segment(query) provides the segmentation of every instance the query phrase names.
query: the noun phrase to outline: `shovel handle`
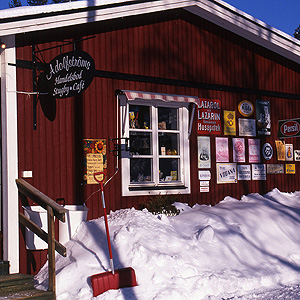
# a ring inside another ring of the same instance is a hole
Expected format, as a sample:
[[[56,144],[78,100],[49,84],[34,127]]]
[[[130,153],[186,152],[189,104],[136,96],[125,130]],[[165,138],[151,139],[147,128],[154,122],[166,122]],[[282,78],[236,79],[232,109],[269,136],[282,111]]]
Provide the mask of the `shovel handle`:
[[[94,173],[94,177],[95,181],[99,183],[101,188],[101,191],[103,191],[103,183],[105,179],[106,173],[106,171],[101,171],[103,172],[96,172]],[[101,180],[100,180],[95,176],[100,176],[98,175],[103,175],[103,179]]]

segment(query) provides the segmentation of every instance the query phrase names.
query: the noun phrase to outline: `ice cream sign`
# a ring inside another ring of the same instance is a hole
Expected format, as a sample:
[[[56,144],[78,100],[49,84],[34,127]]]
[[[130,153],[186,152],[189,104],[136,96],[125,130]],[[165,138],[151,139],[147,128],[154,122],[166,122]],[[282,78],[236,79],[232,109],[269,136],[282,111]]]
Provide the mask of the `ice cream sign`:
[[[280,138],[289,137],[299,137],[300,135],[300,119],[293,119],[289,120],[281,120],[277,123],[279,123],[279,136]]]
[[[49,94],[56,98],[63,98],[72,97],[81,94],[85,90],[86,90],[91,83],[94,77],[95,65],[94,61],[91,56],[87,53],[81,50],[77,50],[66,53],[59,55],[52,60],[49,64],[47,69],[45,73],[45,79],[47,83],[47,89]]]

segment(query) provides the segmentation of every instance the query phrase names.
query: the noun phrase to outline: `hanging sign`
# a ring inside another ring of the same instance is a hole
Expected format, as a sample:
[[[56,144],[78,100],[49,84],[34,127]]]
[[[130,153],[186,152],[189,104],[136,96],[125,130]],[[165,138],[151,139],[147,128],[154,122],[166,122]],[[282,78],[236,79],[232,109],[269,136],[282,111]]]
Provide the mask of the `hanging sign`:
[[[217,182],[218,184],[223,183],[237,183],[237,164],[233,163],[217,163]]]
[[[221,101],[219,100],[200,99],[200,104],[198,107],[198,126],[197,131],[199,135],[216,134],[218,135],[221,134]]]
[[[236,135],[236,126],[235,111],[229,111],[225,110],[223,111],[224,115],[224,135]]]
[[[211,160],[210,141],[210,137],[204,136],[199,136],[197,137],[198,147],[198,168],[211,168]]]
[[[299,137],[300,135],[300,119],[293,119],[289,120],[280,120],[278,121],[279,129],[279,136],[280,138],[289,137]]]
[[[102,172],[106,170],[107,166],[106,155],[106,139],[83,139],[84,161],[84,173],[83,180],[85,184],[99,184],[94,178],[94,173],[98,172]]]
[[[247,119],[239,118],[239,135],[242,136],[256,136],[256,130],[255,119]]]
[[[77,50],[66,53],[59,55],[52,60],[49,64],[45,73],[45,77],[47,89],[49,94],[56,98],[64,98],[76,96],[80,94],[85,90],[86,90],[91,83],[94,77],[95,68],[95,64],[93,59],[89,54],[81,50]]]
[[[248,140],[249,152],[249,162],[252,163],[259,163],[260,161],[260,140],[258,139],[250,139]]]
[[[245,143],[244,138],[234,138],[232,139],[233,145],[233,162],[245,162]]]
[[[268,143],[265,143],[262,148],[262,153],[265,160],[270,160],[272,158],[273,154],[273,150],[272,146]]]
[[[270,103],[269,101],[265,101],[257,100],[256,103],[256,111],[257,129],[258,135],[271,135],[271,124],[270,107]]]
[[[254,107],[252,103],[251,102],[247,100],[244,100],[239,103],[238,108],[240,114],[245,117],[248,117],[252,115],[254,111]]]

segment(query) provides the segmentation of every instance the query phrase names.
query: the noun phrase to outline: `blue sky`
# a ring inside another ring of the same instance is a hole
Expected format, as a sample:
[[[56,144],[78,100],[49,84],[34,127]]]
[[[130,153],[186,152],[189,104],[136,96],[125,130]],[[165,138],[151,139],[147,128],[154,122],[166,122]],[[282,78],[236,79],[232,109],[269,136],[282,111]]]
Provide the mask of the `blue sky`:
[[[226,0],[226,2],[251,15],[258,19],[259,19],[270,25],[287,33],[293,35],[294,31],[300,23],[300,0]],[[8,4],[11,0],[0,0],[0,9],[10,8]],[[22,0],[23,5],[27,4],[27,0]]]

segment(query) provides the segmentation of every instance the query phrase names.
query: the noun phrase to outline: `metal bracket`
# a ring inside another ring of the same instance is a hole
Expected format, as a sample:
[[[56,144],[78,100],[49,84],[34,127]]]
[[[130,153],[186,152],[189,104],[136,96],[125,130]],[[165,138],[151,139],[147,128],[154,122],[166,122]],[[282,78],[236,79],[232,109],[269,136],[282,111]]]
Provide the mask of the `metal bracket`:
[[[121,151],[125,151],[128,152],[130,147],[129,146],[129,138],[123,138],[125,137],[121,138],[110,138],[110,141],[113,143],[114,149],[109,151],[116,157],[120,157],[120,153]],[[126,147],[122,148],[122,139],[123,141],[124,139],[124,143],[123,145]]]

